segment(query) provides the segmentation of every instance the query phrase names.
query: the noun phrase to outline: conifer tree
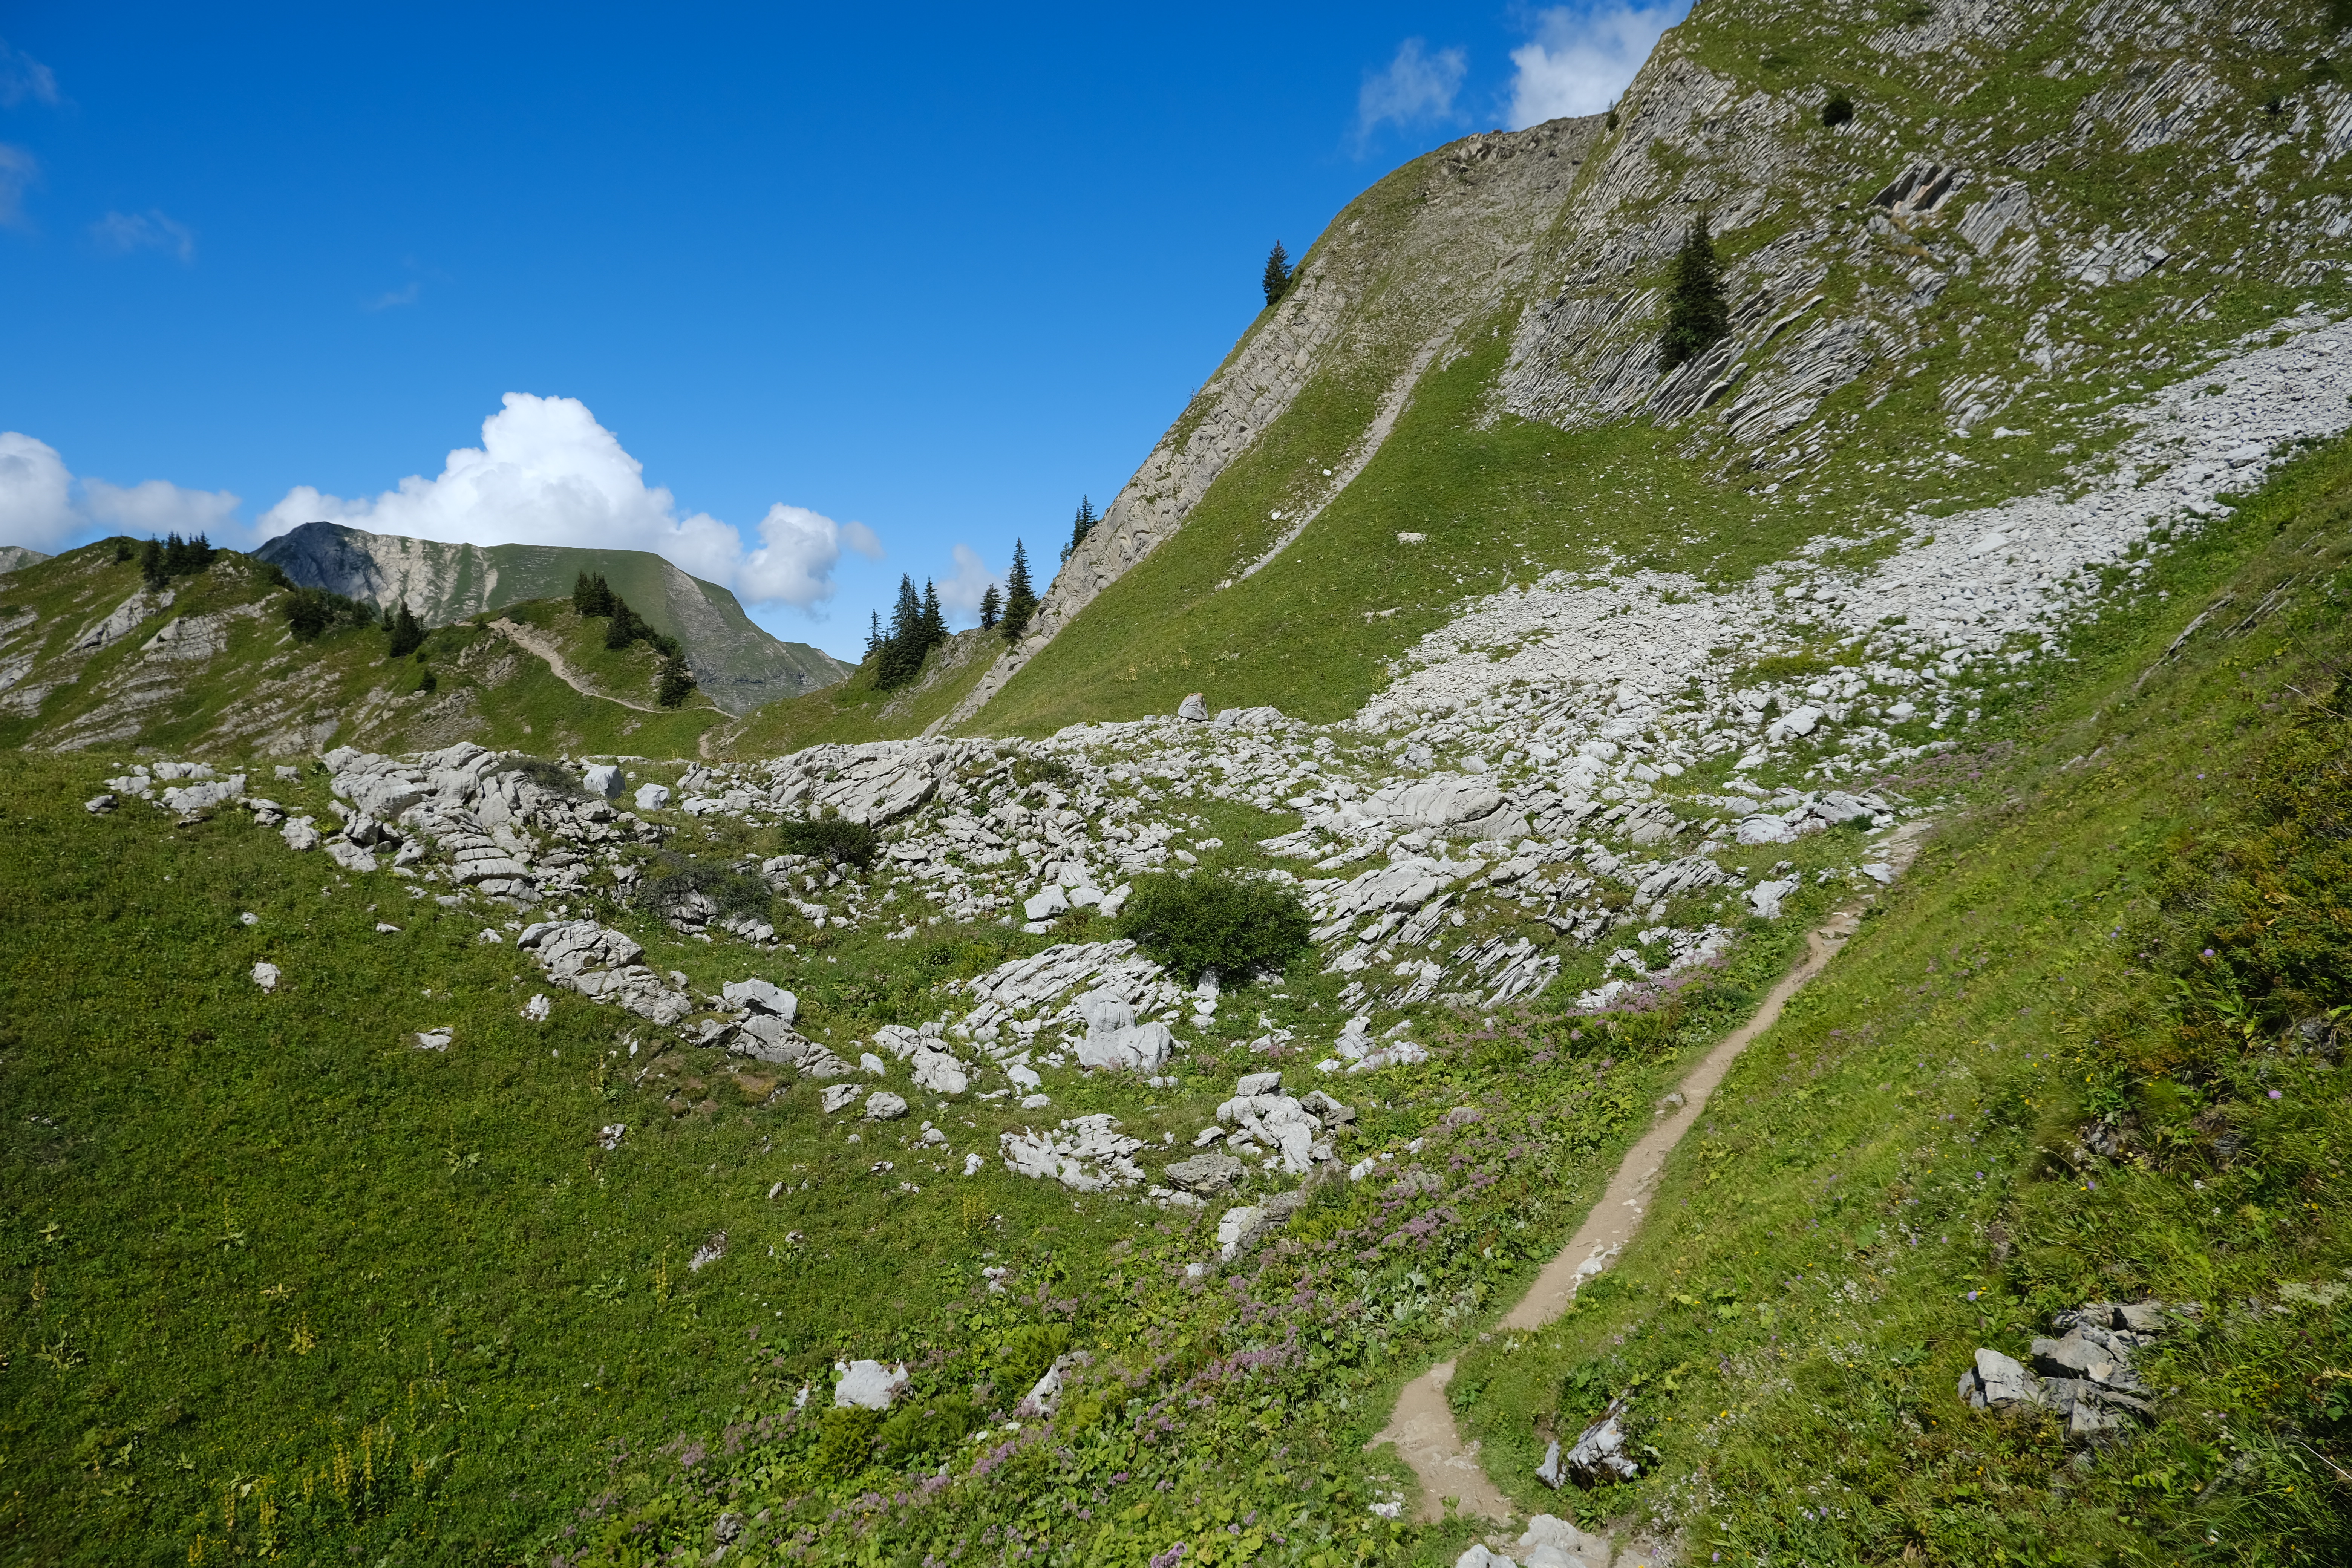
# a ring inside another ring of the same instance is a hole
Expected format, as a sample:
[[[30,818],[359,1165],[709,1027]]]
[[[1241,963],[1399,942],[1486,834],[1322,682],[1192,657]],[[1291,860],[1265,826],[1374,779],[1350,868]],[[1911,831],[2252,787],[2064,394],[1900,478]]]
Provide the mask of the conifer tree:
[[[143,581],[150,590],[160,590],[168,581],[169,574],[165,565],[163,546],[160,542],[151,537],[141,547],[140,561]]]
[[[1667,320],[1659,340],[1661,368],[1669,372],[1700,353],[1728,332],[1728,308],[1720,268],[1708,231],[1707,218],[1703,213],[1694,219],[1686,242],[1677,257],[1670,287]]]
[[[1081,504],[1075,516],[1071,538],[1061,552],[1061,560],[1066,563],[1084,541],[1099,520],[1091,506],[1090,497],[1082,497]]]
[[[925,652],[942,645],[948,640],[949,632],[933,581],[927,579],[922,598],[922,637]]]
[[[696,683],[684,658],[674,653],[666,658],[659,671],[657,700],[659,705],[666,708],[677,708],[682,705],[696,689]]]
[[[995,584],[992,582],[985,589],[979,608],[981,629],[992,631],[999,625],[1003,612],[1002,595]]]
[[[1270,308],[1277,302],[1289,287],[1294,276],[1284,247],[1276,241],[1267,258],[1262,279],[1262,284],[1266,307]]]
[[[865,657],[870,658],[877,653],[884,640],[878,611],[870,612],[869,628],[865,647]]]
[[[929,646],[926,642],[924,606],[908,576],[903,574],[888,634],[882,642],[876,679],[877,689],[887,689],[908,683],[919,674]]]
[[[1018,539],[1009,572],[1003,627],[1007,641],[1016,645],[1024,634],[1037,604],[1024,544]]]
[[[393,660],[406,657],[422,646],[425,639],[425,631],[404,600],[399,605],[389,629],[387,657]]]

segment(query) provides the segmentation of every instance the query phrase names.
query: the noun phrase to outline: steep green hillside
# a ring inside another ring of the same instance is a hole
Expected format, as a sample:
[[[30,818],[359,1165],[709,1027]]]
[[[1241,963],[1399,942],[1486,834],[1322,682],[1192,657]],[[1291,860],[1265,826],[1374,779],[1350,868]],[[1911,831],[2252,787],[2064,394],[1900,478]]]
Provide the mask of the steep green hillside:
[[[2334,1563],[2352,1548],[2343,1468],[2352,1447],[2352,1284],[2342,1157],[2352,1125],[2341,1064],[2352,1020],[2352,450],[2339,447],[2295,472],[2158,579],[2179,608],[2083,639],[2089,679],[2051,692],[2032,717],[1967,762],[1975,781],[1901,891],[1734,1070],[1658,1189],[1648,1230],[1557,1329],[1472,1347],[1453,1392],[1491,1473],[1527,1505],[1654,1522],[1732,1562]],[[1969,1413],[1951,1393],[1979,1345],[2025,1359],[2054,1313],[2095,1300],[2199,1303],[2201,1321],[2140,1361],[2157,1400],[2153,1426],[2096,1445],[2065,1439],[2063,1420]],[[1549,1435],[1566,1436],[1630,1390],[1632,1445],[1655,1457],[1641,1483],[1560,1499],[1534,1479]],[[2228,607],[2166,659],[2170,642],[2210,606]]]
[[[835,683],[847,668],[811,645],[781,642],[751,621],[728,589],[691,576],[658,555],[645,552],[511,544],[485,547],[376,534],[326,522],[312,522],[267,542],[256,552],[295,581],[389,609],[404,601],[426,625],[454,624],[524,602],[568,595],[581,573],[602,574],[619,595],[662,632],[680,639],[698,683],[726,711],[736,713]]]
[[[1331,717],[1385,679],[1381,665],[1471,595],[1558,567],[1655,565],[1738,576],[1820,536],[1853,541],[2042,489],[2119,478],[2099,461],[2132,427],[2128,412],[2253,329],[2305,307],[2340,311],[2346,246],[2332,160],[2352,99],[2326,58],[2338,31],[2326,8],[2244,3],[2157,13],[2081,3],[2030,9],[1716,4],[1668,34],[1556,196],[1524,181],[1553,128],[1473,138],[1410,163],[1340,214],[1301,266],[1303,288],[1261,319],[1235,353],[1297,379],[1255,424],[1221,434],[1213,482],[1066,569],[1028,645],[1007,658],[958,717],[969,728],[1046,731],[1076,719],[1169,711],[1187,690]],[[1731,334],[1672,374],[1654,353],[1671,258],[1697,213],[1709,216],[1727,270]],[[1517,192],[1510,223],[1541,195],[1548,222],[1515,261],[1488,262],[1502,217],[1468,201],[1480,189]],[[1367,301],[1441,287],[1465,273],[1496,278],[1490,296],[1450,299],[1433,341],[1428,314],[1382,317]],[[1387,214],[1402,198],[1446,214],[1444,233],[1401,232]],[[1157,494],[1170,460],[1157,452],[1129,489]],[[1826,127],[1820,110],[1832,93],[1851,98],[1853,118]],[[1398,363],[1389,426],[1371,390]],[[1189,450],[1196,409],[1162,443]]]
[[[435,629],[414,657],[389,660],[383,630],[343,624],[306,643],[294,637],[284,616],[289,595],[255,560],[223,551],[205,570],[150,591],[138,563],[108,540],[8,574],[0,627],[0,744],[38,750],[158,750],[190,757],[305,756],[342,743],[383,749],[430,749],[460,741],[544,752],[694,755],[700,736],[727,717],[698,692],[681,710],[662,710],[655,700],[655,655],[643,644],[619,654],[604,652],[600,637],[572,631],[557,640],[583,689],[564,680],[543,658],[492,627],[469,623]],[[519,617],[551,627],[576,619],[564,605],[516,606]]]

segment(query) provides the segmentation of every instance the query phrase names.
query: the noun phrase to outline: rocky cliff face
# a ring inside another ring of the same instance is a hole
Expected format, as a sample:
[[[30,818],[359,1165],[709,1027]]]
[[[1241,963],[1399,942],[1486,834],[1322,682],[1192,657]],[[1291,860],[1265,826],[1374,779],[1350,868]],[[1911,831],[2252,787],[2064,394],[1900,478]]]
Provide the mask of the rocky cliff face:
[[[444,625],[526,600],[566,595],[579,572],[602,573],[628,602],[656,626],[681,640],[698,684],[720,707],[736,713],[833,684],[847,676],[850,668],[810,645],[781,642],[749,620],[730,591],[692,576],[651,552],[515,545],[484,547],[375,534],[328,522],[312,522],[270,542],[257,552],[296,582],[387,607],[404,601],[428,625]]]
[[[1559,508],[1558,544],[1527,552],[1526,565],[1575,566],[1579,551],[1638,554],[1643,547],[1603,497],[1640,503],[1654,476],[1627,475],[1609,440],[1710,487],[1716,503],[1687,540],[1858,541],[1957,507],[1995,506],[2114,468],[2139,410],[2242,349],[2251,330],[2333,311],[2352,248],[2352,201],[2340,189],[2340,161],[2352,142],[2352,96],[2330,59],[2341,41],[2325,9],[2266,0],[2085,0],[2038,7],[1961,0],[1930,5],[1710,0],[1664,37],[1610,116],[1467,139],[1408,163],[1349,206],[1308,253],[1291,294],[1257,321],[1158,446],[1051,588],[1030,638],[1005,655],[948,722],[969,722],[1023,669],[1022,723],[1078,716],[1066,655],[1035,663],[1108,591],[1187,528],[1233,535],[1185,545],[1230,561],[1121,594],[1130,643],[1223,642],[1229,660],[1298,614],[1312,593],[1286,586],[1257,614],[1220,607],[1234,589],[1313,530],[1342,495],[1367,510],[1359,479],[1438,374],[1498,332],[1507,342],[1472,427],[1557,430],[1570,436],[1551,469],[1464,466],[1444,502],[1454,519],[1501,516],[1534,489]],[[1726,268],[1731,333],[1670,372],[1656,353],[1672,256],[1704,214]],[[1336,633],[1325,641],[1337,660],[1393,659],[1394,647]],[[1433,584],[1475,582],[1489,560],[1430,574]],[[1851,118],[1823,115],[1832,98],[1850,100]],[[1424,524],[1399,516],[1399,544]],[[1394,596],[1356,607],[1395,615]]]

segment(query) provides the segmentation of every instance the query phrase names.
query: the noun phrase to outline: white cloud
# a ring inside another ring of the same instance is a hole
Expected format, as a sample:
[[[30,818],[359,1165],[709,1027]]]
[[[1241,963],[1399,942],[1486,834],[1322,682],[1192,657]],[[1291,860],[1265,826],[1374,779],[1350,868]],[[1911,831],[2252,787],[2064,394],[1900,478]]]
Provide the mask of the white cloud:
[[[487,545],[511,542],[644,550],[661,554],[692,574],[736,588],[746,600],[810,608],[833,595],[832,572],[843,547],[878,556],[880,543],[862,523],[841,524],[811,510],[778,504],[760,524],[760,546],[747,552],[737,529],[703,512],[679,517],[670,490],[645,485],[641,466],[577,399],[509,393],[483,426],[482,446],[451,451],[438,478],[410,477],[372,500],[346,500],[299,486],[261,517],[259,537],[273,537],[310,521],[328,521],[374,532]]]
[[[841,523],[808,509],[775,503],[759,526],[761,546],[745,555],[735,585],[740,595],[757,603],[785,603],[805,609],[833,595],[831,574],[845,545],[869,559],[878,559],[882,552],[878,540],[863,522]]]
[[[362,301],[362,310],[372,312],[416,303],[421,296],[421,282],[413,280],[403,287]]]
[[[29,227],[23,212],[23,197],[26,189],[38,182],[39,163],[28,150],[11,144],[0,143],[0,227]]]
[[[1382,123],[1392,122],[1401,126],[1446,121],[1454,117],[1454,100],[1466,73],[1466,52],[1456,47],[1430,55],[1423,38],[1407,38],[1386,70],[1366,76],[1360,93],[1357,137],[1360,143]]]
[[[158,250],[173,255],[184,265],[194,262],[195,236],[192,230],[152,207],[142,214],[126,214],[111,211],[89,227],[92,238],[101,248],[121,256],[143,249]]]
[[[935,584],[942,608],[955,618],[977,624],[981,601],[990,584],[1003,590],[1004,579],[988,568],[974,550],[959,542],[951,548],[956,572],[952,578]]]
[[[232,493],[184,489],[159,479],[123,488],[95,478],[78,481],[55,447],[19,432],[0,432],[0,544],[19,544],[45,550],[68,542],[73,534],[95,528],[110,528],[142,535],[208,533],[229,523],[240,499]],[[72,491],[79,481],[82,497],[77,503]]]
[[[1598,112],[1611,106],[1646,58],[1663,32],[1687,14],[1688,4],[1668,4],[1641,9],[1619,5],[1598,11],[1559,6],[1537,14],[1534,40],[1510,54],[1516,68],[1508,116],[1511,128],[1519,130],[1549,119]]]
[[[154,479],[126,489],[92,478],[84,481],[83,510],[90,521],[135,535],[159,536],[174,531],[185,535],[212,532],[230,523],[240,498],[226,490],[209,492],[185,489]]]
[[[52,107],[63,101],[51,68],[0,40],[0,106],[12,108],[27,100]]]
[[[80,521],[70,502],[71,475],[55,448],[31,437],[12,431],[0,433],[0,542],[45,549],[62,541]]]

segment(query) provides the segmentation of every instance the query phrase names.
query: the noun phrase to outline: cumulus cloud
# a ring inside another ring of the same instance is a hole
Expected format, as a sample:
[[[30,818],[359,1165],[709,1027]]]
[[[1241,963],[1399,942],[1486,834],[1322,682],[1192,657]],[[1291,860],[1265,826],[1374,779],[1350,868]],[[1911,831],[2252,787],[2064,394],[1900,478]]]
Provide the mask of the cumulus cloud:
[[[26,190],[38,182],[39,163],[28,150],[11,144],[0,143],[0,227],[28,227],[23,210],[23,200]]]
[[[63,101],[53,73],[48,67],[0,39],[0,107],[13,108],[27,100],[53,107]]]
[[[0,542],[46,549],[62,540],[80,523],[70,500],[71,476],[57,450],[36,438],[13,431],[0,433]]]
[[[187,489],[157,479],[127,488],[92,478],[84,481],[83,510],[92,521],[134,535],[159,536],[174,531],[185,535],[214,532],[230,522],[240,498],[230,492]]]
[[[736,528],[703,512],[680,516],[670,490],[645,484],[642,467],[578,399],[509,393],[482,427],[482,446],[452,450],[436,479],[412,476],[373,499],[348,500],[298,486],[259,520],[258,533],[272,538],[310,521],[329,521],[369,531],[486,545],[510,542],[643,550],[659,553],[696,575],[735,588],[749,601],[812,609],[835,593],[832,573],[844,547],[878,556],[881,545],[865,524],[843,524],[804,509],[777,504],[759,526],[759,546],[747,552]]]
[[[184,265],[194,262],[195,236],[192,230],[152,207],[142,214],[127,214],[112,211],[90,226],[90,236],[100,248],[120,256],[151,248],[173,256]]]
[[[951,549],[956,570],[953,577],[935,584],[943,611],[957,618],[977,624],[981,602],[988,587],[993,584],[1003,593],[1005,579],[987,567],[977,552],[966,544],[957,543]]]
[[[184,489],[158,479],[125,488],[95,478],[78,481],[56,449],[35,437],[16,432],[0,432],[0,542],[47,550],[68,542],[71,535],[99,527],[142,534],[211,532],[229,522],[240,499],[232,493]]]
[[[1510,54],[1516,68],[1507,122],[1520,130],[1549,119],[1595,113],[1608,108],[1627,85],[1666,28],[1681,21],[1689,5],[1671,3],[1644,8],[1619,6],[1591,10],[1570,6],[1552,7],[1536,14],[1533,40]]]
[[[1367,74],[1360,92],[1357,138],[1360,144],[1384,122],[1405,126],[1443,121],[1454,118],[1454,100],[1467,70],[1466,53],[1458,47],[1430,54],[1423,38],[1405,39],[1386,70]]]

